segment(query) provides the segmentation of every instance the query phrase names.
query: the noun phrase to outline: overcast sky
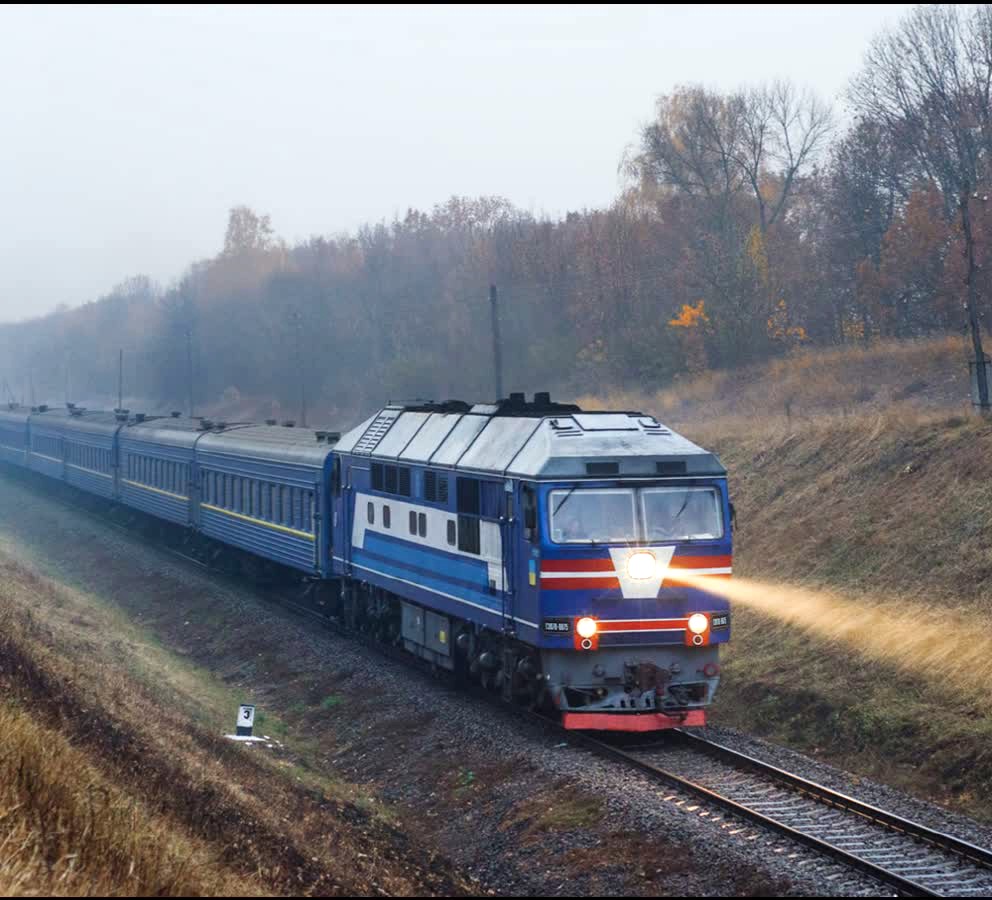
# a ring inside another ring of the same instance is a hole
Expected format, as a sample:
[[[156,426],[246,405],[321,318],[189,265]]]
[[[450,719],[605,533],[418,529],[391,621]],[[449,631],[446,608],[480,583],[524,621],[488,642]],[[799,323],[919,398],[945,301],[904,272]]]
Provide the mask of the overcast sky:
[[[688,81],[726,89],[783,75],[836,99],[857,67],[870,36],[908,7],[899,5],[754,6],[564,7],[222,7],[0,7],[0,320],[17,319],[93,299],[129,275],[147,274],[166,286],[191,262],[219,251],[230,206],[245,203],[271,216],[277,233],[289,240],[350,229],[461,195],[498,194],[539,215],[608,204],[618,192],[617,162],[652,110],[654,97]]]

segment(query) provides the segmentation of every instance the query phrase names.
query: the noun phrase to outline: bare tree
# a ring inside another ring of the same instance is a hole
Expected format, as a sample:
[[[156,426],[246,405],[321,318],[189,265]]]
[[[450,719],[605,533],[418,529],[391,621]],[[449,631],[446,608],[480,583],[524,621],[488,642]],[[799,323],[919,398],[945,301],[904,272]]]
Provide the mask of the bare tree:
[[[741,171],[754,196],[758,209],[760,227],[763,233],[776,221],[785,209],[796,180],[817,156],[828,140],[833,124],[832,109],[808,90],[799,90],[790,82],[778,81],[773,84],[743,91],[731,98],[730,102],[736,109],[738,142],[734,150],[734,161]],[[775,185],[775,190],[767,190],[772,181]]]
[[[269,249],[273,243],[273,232],[270,216],[256,214],[249,206],[239,205],[230,210],[223,254],[227,256],[232,256],[247,252]]]
[[[986,4],[968,10],[958,5],[929,5],[917,7],[896,29],[876,37],[866,56],[864,70],[853,82],[848,93],[862,115],[879,123],[892,137],[912,154],[921,177],[939,184],[949,208],[957,211],[963,235],[966,263],[967,311],[977,371],[980,409],[989,411],[989,392],[978,307],[975,239],[972,227],[971,203],[978,197],[982,177],[987,177],[992,149],[992,7]]]
[[[832,110],[808,90],[797,89],[791,82],[779,81],[769,85],[743,89],[729,95],[714,94],[699,86],[683,87],[658,100],[656,119],[641,131],[641,153],[632,159],[629,169],[633,175],[713,200],[725,200],[744,191],[752,193],[762,233],[782,215],[796,182],[825,146],[832,128]]]

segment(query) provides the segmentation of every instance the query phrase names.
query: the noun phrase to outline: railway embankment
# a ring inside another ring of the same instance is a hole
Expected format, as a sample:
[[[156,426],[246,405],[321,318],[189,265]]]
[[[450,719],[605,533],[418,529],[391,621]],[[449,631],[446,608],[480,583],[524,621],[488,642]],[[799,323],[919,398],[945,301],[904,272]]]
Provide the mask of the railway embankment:
[[[966,412],[921,412],[903,408],[860,416],[834,416],[805,420],[753,420],[749,425],[709,423],[688,433],[716,450],[729,469],[739,522],[735,548],[735,575],[769,588],[760,609],[739,603],[714,719],[987,819],[992,813],[992,713],[984,655],[992,609],[992,424]],[[852,611],[865,613],[859,627],[843,621]],[[809,595],[826,598],[801,614]]]
[[[212,724],[226,700],[224,691],[143,634],[123,616],[2,553],[0,557],[0,792],[0,894],[11,895],[133,896],[290,895],[350,896],[355,894],[468,895],[472,890],[448,862],[419,846],[386,818],[365,807],[352,787],[336,779],[296,770],[301,761],[276,740],[263,750],[230,744]]]

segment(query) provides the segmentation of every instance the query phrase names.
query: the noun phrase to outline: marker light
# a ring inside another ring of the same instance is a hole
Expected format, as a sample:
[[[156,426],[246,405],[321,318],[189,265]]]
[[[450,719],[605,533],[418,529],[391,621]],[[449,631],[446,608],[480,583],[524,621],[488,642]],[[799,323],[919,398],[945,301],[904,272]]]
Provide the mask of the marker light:
[[[630,578],[640,580],[650,579],[656,576],[657,567],[655,555],[647,551],[639,551],[634,553],[628,558],[627,565],[627,572]]]
[[[688,629],[698,636],[702,634],[709,628],[709,621],[705,615],[701,613],[694,613],[688,620]]]
[[[578,620],[576,624],[576,631],[581,638],[588,639],[592,638],[597,632],[598,628],[596,620],[590,617],[583,617]]]

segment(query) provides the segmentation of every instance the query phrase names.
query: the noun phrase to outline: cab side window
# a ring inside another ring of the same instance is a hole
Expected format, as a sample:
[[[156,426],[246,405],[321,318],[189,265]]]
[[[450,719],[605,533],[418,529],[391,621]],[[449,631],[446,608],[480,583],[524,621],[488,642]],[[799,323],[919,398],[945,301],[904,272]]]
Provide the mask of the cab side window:
[[[537,540],[537,499],[535,489],[525,485],[522,489],[521,497],[522,501],[524,533],[524,538],[528,541],[533,542]]]

